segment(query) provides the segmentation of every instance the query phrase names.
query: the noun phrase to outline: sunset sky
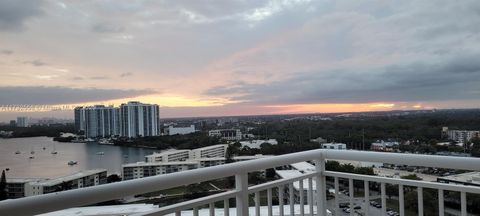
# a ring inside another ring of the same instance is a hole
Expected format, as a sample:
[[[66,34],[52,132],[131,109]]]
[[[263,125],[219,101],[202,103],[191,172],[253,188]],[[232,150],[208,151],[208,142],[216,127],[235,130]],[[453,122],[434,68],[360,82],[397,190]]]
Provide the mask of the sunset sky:
[[[0,4],[0,106],[27,105],[62,107],[96,104],[118,104],[131,100],[160,104],[162,117],[210,116],[293,113],[366,111],[402,109],[449,108],[478,108],[480,104],[480,2],[476,0],[454,1],[435,0],[427,1],[344,0],[222,1],[152,1],[130,0],[71,1],[49,0],[42,1],[16,0],[2,0]],[[20,113],[9,110],[0,111],[0,121],[6,121],[20,115],[39,117],[48,116],[74,118],[71,111],[52,111],[47,107],[36,112]]]

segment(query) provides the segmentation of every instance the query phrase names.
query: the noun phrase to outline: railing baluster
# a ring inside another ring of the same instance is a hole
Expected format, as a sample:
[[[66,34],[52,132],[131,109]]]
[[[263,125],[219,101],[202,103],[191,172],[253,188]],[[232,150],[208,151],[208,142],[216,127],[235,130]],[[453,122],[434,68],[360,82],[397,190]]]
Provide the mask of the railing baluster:
[[[311,215],[313,215],[313,208],[314,210],[313,205],[313,182],[312,178],[309,178],[308,181],[308,196],[309,213]]]
[[[272,190],[273,189],[269,188],[267,190],[267,194],[268,210],[268,216],[272,216],[273,215],[272,204]]]
[[[338,177],[334,177],[334,181],[335,195],[335,203],[334,201],[335,205],[334,209],[335,211],[335,215],[338,216],[340,215],[339,198],[339,179]]]
[[[467,207],[466,203],[467,205],[466,198],[466,192],[462,191],[461,194],[461,216],[467,216]]]
[[[364,181],[364,209],[365,215],[369,215],[369,192],[370,194],[369,189],[369,183],[368,181]]]
[[[260,192],[255,192],[255,214],[256,216],[260,216]]]
[[[282,185],[280,186],[278,186],[278,194],[279,210],[279,214],[280,216],[284,216],[284,198],[283,200],[284,196],[284,192],[283,190],[284,186]]]
[[[444,216],[444,193],[443,189],[439,189],[438,192],[438,200],[439,204],[438,202],[439,208],[439,216]]]
[[[326,214],[326,182],[324,174],[325,168],[325,164],[324,155],[320,153],[320,159],[315,161],[315,169],[317,173],[316,178],[316,191],[317,211],[317,215],[321,216],[325,216]]]
[[[289,184],[289,198],[290,212],[290,216],[294,216],[295,212],[294,205],[295,204],[294,195],[295,195],[293,182]]]
[[[349,180],[349,194],[350,210],[350,215],[353,216],[354,214],[354,204],[353,206],[354,200],[354,189],[353,180],[351,177]]]
[[[418,203],[418,216],[422,216],[424,215],[423,204],[424,204],[423,199],[423,189],[422,187],[418,187],[417,189]]]
[[[304,216],[305,212],[304,211],[304,184],[303,186],[304,179],[302,179],[299,181],[299,185],[300,191],[299,190],[300,200],[300,215],[303,216]]]
[[[386,215],[386,207],[387,209],[386,202],[386,185],[383,181],[381,184],[381,199],[382,211],[382,215]]]
[[[227,200],[224,200],[224,216],[229,216],[229,212],[230,214],[229,209],[229,199],[225,199]]]
[[[214,203],[210,203],[209,206],[209,215],[211,216],[215,216],[215,214]]]
[[[404,198],[404,188],[402,184],[399,184],[399,206],[400,216],[404,216],[405,215]]]
[[[198,207],[194,207],[193,210],[193,216],[199,216],[199,211]]]
[[[235,175],[235,179],[236,189],[238,191],[238,195],[236,197],[236,210],[237,214],[235,215],[248,215],[248,204],[249,206],[248,199],[248,174],[246,173],[243,173]]]

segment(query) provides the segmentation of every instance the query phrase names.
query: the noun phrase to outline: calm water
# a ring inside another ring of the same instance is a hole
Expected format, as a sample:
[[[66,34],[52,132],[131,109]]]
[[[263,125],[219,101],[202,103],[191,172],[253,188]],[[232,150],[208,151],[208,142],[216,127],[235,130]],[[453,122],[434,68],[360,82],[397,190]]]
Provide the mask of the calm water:
[[[132,148],[106,145],[101,145],[94,143],[62,143],[53,141],[52,138],[44,137],[35,137],[31,138],[0,139],[0,171],[9,167],[10,170],[6,172],[8,178],[47,177],[55,177],[64,176],[82,170],[100,168],[107,169],[109,174],[117,173],[121,173],[121,164],[140,161],[144,161],[144,156],[153,153],[153,149]],[[66,164],[71,160],[78,161],[78,165],[70,166]],[[54,147],[58,153],[55,155],[51,154]],[[104,152],[104,155],[97,155],[97,152]],[[21,151],[21,154],[15,154],[16,151]],[[34,159],[29,159],[30,156],[34,156]],[[34,154],[30,154],[33,148]]]

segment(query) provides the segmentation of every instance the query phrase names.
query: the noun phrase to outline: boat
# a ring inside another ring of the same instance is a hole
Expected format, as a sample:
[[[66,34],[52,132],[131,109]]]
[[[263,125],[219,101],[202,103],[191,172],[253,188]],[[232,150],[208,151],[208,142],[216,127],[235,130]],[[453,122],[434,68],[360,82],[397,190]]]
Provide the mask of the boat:
[[[115,144],[108,139],[102,139],[100,140],[99,140],[98,144],[105,145],[113,145]]]
[[[50,153],[53,154],[57,154],[58,152],[56,150],[55,143],[54,143],[52,152]]]
[[[104,155],[104,152],[98,152],[95,154],[100,155]]]
[[[43,147],[43,150],[47,149],[45,148],[47,147]]]
[[[34,156],[30,156],[29,159],[34,159]]]
[[[76,161],[69,161],[68,164],[68,165],[72,166],[73,165],[75,165],[79,163]]]
[[[31,152],[29,153],[34,154],[35,154],[35,152],[33,146],[31,148]]]
[[[16,151],[15,154],[21,154],[21,152],[20,151]]]

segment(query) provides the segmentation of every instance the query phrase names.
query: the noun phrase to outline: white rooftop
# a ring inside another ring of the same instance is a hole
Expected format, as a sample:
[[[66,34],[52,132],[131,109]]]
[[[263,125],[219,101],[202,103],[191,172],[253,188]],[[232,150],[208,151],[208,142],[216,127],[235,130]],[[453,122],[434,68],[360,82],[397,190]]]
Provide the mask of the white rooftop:
[[[179,165],[186,164],[184,165],[194,164],[198,164],[198,161],[190,160],[187,160],[185,161],[164,162],[140,162],[125,164],[122,165],[122,167],[130,167],[147,166],[151,166],[168,165]]]
[[[315,166],[307,162],[301,162],[297,163],[291,164],[292,167],[297,170],[302,171],[306,173],[313,172],[315,172]]]
[[[440,178],[444,179],[461,182],[467,183],[480,184],[480,172],[466,172],[468,173],[464,173],[453,175],[442,177]]]
[[[278,143],[279,142],[275,139],[270,139],[268,140],[256,140],[242,141],[239,143],[243,146],[241,147],[248,146],[250,148],[260,149],[261,144],[266,143],[268,143],[272,145],[277,145]]]
[[[143,213],[154,210],[158,208],[158,206],[151,204],[128,204],[126,205],[100,206],[72,208],[53,212],[37,215],[40,216],[100,216],[113,215],[117,216],[124,215],[131,215],[141,213]]]
[[[62,182],[66,182],[81,178],[92,175],[97,174],[103,172],[107,172],[107,170],[105,169],[94,169],[92,170],[88,170],[82,171],[66,176],[53,179],[41,180],[33,182],[30,184],[45,186],[51,186],[61,184]]]
[[[275,170],[276,174],[282,178],[294,178],[299,176],[304,175],[304,174],[297,170]],[[308,179],[304,179],[303,182],[303,190],[308,190]],[[293,184],[294,187],[297,191],[300,190],[300,185],[299,181],[295,181]],[[316,183],[315,179],[312,179],[312,189],[315,190],[316,190]]]

